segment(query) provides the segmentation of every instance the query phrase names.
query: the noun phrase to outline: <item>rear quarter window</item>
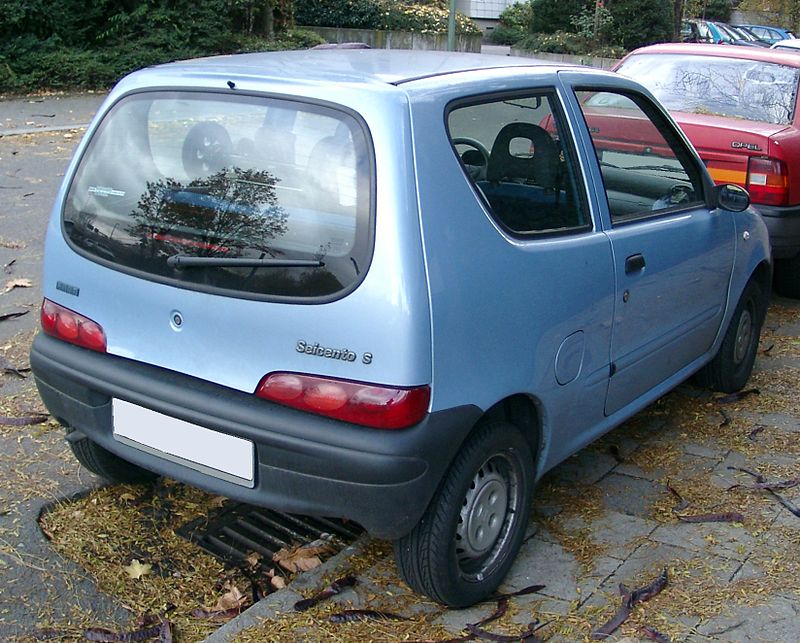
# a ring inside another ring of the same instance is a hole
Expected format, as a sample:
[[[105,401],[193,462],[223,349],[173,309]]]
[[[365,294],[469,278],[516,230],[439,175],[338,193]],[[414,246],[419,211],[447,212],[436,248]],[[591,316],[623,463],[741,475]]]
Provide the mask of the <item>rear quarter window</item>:
[[[136,94],[123,99],[106,116],[90,142],[70,186],[63,213],[64,232],[73,247],[98,262],[180,286],[254,298],[332,298],[358,284],[371,255],[372,152],[366,128],[354,115],[327,106],[252,96],[185,92]]]

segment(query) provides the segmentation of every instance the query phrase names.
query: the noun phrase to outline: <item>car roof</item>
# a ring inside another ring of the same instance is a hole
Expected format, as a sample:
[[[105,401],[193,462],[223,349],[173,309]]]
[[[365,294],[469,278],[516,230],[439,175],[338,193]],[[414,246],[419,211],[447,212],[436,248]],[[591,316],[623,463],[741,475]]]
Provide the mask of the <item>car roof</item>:
[[[670,54],[707,56],[739,59],[780,64],[792,67],[800,67],[800,56],[793,52],[781,52],[780,50],[757,47],[742,47],[726,45],[682,43],[665,43],[640,48],[633,51],[629,56],[644,54]]]
[[[307,50],[228,55],[194,59],[159,65],[148,70],[157,73],[203,75],[217,77],[226,75],[264,79],[278,79],[329,82],[333,80],[338,82],[399,84],[417,79],[468,71],[530,66],[570,67],[571,65],[559,64],[527,58],[453,52],[409,50],[359,49],[311,49]]]
[[[794,39],[784,39],[776,42],[772,45],[772,50],[781,49],[792,50],[796,50],[800,49],[800,40]]]
[[[742,24],[738,26],[753,27],[772,30],[780,32],[789,32],[790,30],[785,28],[768,25],[748,24]]]

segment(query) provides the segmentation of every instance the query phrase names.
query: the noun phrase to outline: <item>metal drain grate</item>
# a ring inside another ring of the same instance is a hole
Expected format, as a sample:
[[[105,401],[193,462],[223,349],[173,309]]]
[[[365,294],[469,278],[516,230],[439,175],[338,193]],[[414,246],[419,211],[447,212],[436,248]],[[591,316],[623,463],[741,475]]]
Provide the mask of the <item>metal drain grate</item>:
[[[330,534],[349,545],[364,531],[359,525],[341,520],[288,514],[240,503],[231,503],[212,516],[199,518],[176,529],[177,534],[193,542],[208,552],[231,565],[241,564],[251,552],[255,551],[268,560],[281,548],[299,544],[304,545],[319,539],[325,534]]]

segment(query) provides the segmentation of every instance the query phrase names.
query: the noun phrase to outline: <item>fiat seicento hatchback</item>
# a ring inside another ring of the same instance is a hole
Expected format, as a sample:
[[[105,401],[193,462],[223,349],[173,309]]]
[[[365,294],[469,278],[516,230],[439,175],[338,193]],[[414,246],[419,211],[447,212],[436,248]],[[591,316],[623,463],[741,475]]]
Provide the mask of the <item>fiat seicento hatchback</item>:
[[[535,483],[546,471],[694,374],[706,385],[727,392],[744,386],[753,365],[771,277],[768,235],[742,187],[714,185],[698,156],[668,115],[641,85],[617,75],[588,69],[477,55],[363,50],[328,50],[211,58],[151,68],[128,76],[112,91],[78,148],[55,204],[47,235],[41,326],[30,357],[42,399],[64,426],[73,452],[87,468],[113,481],[144,481],[162,474],[237,499],[286,511],[353,519],[377,537],[393,539],[399,572],[414,589],[450,606],[468,606],[492,593],[510,568],[525,533]]]

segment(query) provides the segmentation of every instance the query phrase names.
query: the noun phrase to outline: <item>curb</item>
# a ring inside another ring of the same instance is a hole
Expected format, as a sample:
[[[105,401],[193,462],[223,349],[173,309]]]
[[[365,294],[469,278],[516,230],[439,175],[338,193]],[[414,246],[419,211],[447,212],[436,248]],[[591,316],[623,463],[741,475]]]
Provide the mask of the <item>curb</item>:
[[[294,603],[303,598],[299,591],[319,587],[324,576],[344,566],[347,560],[361,553],[365,545],[372,539],[366,534],[362,534],[355,542],[340,551],[324,563],[316,568],[299,576],[285,588],[268,595],[258,602],[226,623],[202,641],[202,643],[229,643],[242,630],[258,625],[264,620],[277,617],[281,613],[292,612]]]
[[[0,138],[17,135],[34,134],[40,132],[54,132],[85,129],[89,126],[89,123],[77,123],[69,125],[60,125],[26,128],[18,128],[6,130],[0,130]]]

